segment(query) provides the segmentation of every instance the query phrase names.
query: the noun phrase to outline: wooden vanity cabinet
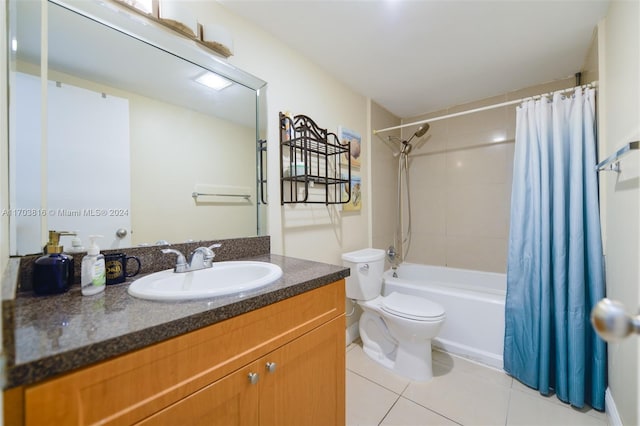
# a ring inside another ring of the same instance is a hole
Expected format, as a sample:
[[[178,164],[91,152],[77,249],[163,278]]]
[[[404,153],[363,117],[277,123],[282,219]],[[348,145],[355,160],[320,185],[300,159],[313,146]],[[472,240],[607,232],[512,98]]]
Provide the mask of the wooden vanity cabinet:
[[[341,393],[336,390],[344,386],[344,367],[338,372],[336,365],[344,365],[344,338],[338,339],[335,335],[344,333],[344,320],[334,319],[251,364],[246,366],[148,418],[138,424],[147,426],[158,425],[266,425],[281,426],[316,425],[320,426],[345,424],[343,410],[337,410],[338,402],[334,399]]]
[[[27,425],[118,424],[167,425],[343,425],[345,421],[345,350],[344,279],[279,302],[119,357],[30,386],[9,391],[14,403],[12,408],[5,405],[5,417]]]

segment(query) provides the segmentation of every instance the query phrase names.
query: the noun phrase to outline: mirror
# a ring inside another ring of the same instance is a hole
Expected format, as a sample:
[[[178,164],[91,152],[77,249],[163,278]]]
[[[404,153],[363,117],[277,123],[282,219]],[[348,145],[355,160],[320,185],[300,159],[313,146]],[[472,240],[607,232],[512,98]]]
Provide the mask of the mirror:
[[[260,235],[266,212],[261,193],[258,162],[262,153],[258,142],[266,133],[258,112],[264,109],[265,82],[233,67],[203,47],[142,16],[138,16],[116,2],[68,1],[28,2],[17,0],[10,2],[10,40],[15,39],[10,58],[10,206],[11,251],[14,256],[41,252],[48,229],[75,231],[86,248],[89,233],[104,235],[99,244],[103,249],[156,244]],[[195,81],[202,76],[221,77],[229,85],[218,91]],[[40,36],[42,13],[46,13],[47,37]],[[71,238],[62,239],[66,251],[71,251]],[[41,66],[41,52],[47,52],[45,66]]]

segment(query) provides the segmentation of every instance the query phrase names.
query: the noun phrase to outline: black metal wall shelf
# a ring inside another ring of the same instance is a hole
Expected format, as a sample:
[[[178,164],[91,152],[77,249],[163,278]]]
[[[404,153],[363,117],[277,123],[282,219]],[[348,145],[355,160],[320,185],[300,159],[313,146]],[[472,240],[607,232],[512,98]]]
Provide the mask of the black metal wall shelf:
[[[281,166],[280,170],[281,180],[281,204],[301,203],[332,204],[344,204],[350,201],[349,183],[351,179],[350,142],[341,145],[337,135],[317,126],[312,119],[304,115],[297,115],[293,117],[280,113],[280,152]]]

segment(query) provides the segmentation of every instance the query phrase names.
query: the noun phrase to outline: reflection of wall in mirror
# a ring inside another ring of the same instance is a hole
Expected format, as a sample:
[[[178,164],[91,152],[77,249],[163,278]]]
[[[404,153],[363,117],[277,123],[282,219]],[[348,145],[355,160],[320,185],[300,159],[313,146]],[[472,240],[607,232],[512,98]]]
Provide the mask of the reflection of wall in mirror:
[[[191,239],[209,239],[256,235],[256,208],[255,129],[125,91],[109,87],[50,70],[50,79],[100,92],[105,92],[128,99],[130,107],[132,244],[152,243],[162,238],[174,243]],[[231,200],[227,203],[195,203],[191,195],[195,183],[252,187],[251,202]],[[23,63],[22,68],[34,72],[35,68]]]
[[[131,103],[131,117],[136,126],[132,133],[132,162],[135,166],[132,171],[132,191],[140,195],[133,198],[131,207],[136,214],[133,221],[134,243],[148,242],[162,230],[163,239],[174,242],[179,242],[189,238],[198,239],[209,239],[255,235],[256,218],[255,201],[256,174],[255,161],[255,129],[241,126],[200,113],[147,98]],[[251,188],[251,202],[231,198],[222,203],[195,202],[191,195],[195,184],[205,184]]]
[[[119,239],[114,235],[118,228],[130,229],[129,126],[128,100],[112,96],[102,96],[98,93],[66,84],[57,84],[49,80],[47,95],[47,209],[40,205],[40,165],[41,142],[39,113],[40,109],[40,78],[16,72],[14,81],[16,130],[14,134],[14,207],[18,213],[10,223],[18,236],[17,249],[19,254],[41,253],[42,245],[40,227],[44,215],[47,228],[62,231],[76,231],[83,241],[87,241],[90,234],[105,235],[100,244],[105,249],[132,245],[129,238]],[[105,210],[115,214],[102,214]]]

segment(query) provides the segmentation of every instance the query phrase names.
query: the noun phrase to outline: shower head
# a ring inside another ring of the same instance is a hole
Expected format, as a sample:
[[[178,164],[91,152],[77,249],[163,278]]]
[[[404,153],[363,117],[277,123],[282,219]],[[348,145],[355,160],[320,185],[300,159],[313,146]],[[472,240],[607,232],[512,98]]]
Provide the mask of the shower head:
[[[425,135],[431,126],[427,123],[425,123],[417,129],[415,133],[411,136],[407,142],[408,143],[415,137],[419,138]]]
[[[421,127],[420,126],[414,134],[414,136],[418,137],[422,137],[429,130],[430,126],[428,123],[424,123]]]

